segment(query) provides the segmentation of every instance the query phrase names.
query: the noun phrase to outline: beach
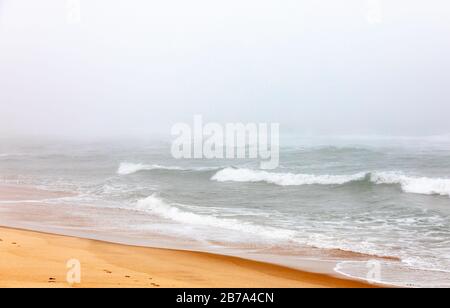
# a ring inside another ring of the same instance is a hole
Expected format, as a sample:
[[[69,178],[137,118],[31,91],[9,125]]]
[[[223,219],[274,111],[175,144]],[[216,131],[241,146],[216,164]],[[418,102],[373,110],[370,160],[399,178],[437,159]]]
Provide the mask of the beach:
[[[310,273],[276,265],[216,254],[172,249],[162,249],[116,244],[107,242],[19,229],[0,227],[0,287],[36,287],[40,288],[55,287],[59,288],[72,287],[99,288],[108,287],[183,288],[222,287],[265,288],[326,287],[371,287],[367,284],[333,277],[327,275]],[[48,192],[31,187],[16,185],[0,185],[0,207],[11,202],[23,216],[27,216],[27,201],[34,199],[66,196],[61,192]],[[69,260],[78,260],[80,267],[80,283],[69,284],[67,280],[68,266]],[[55,214],[48,212],[48,217]]]
[[[422,151],[406,146],[399,148],[389,143],[355,146],[353,142],[327,146],[306,143],[300,147],[281,147],[285,164],[276,170],[260,170],[257,162],[245,161],[228,162],[212,160],[177,160],[172,157],[166,143],[132,141],[122,144],[50,143],[33,147],[5,145],[0,158],[0,226],[114,244],[124,251],[138,247],[159,248],[176,255],[174,251],[194,251],[220,256],[229,256],[283,266],[298,271],[358,281],[375,281],[382,285],[404,287],[444,287],[450,285],[448,247],[449,225],[449,180],[446,176],[450,170],[447,159],[450,148],[432,143]],[[254,278],[250,272],[240,280],[234,279],[239,273],[239,269],[229,286],[297,286],[295,281]],[[198,281],[206,281],[205,286],[228,286],[227,282],[213,266],[205,268],[205,275],[213,275],[203,279],[194,260],[186,276],[200,275]],[[192,281],[163,284],[164,279],[178,279],[172,275],[163,275],[157,285],[203,286]],[[65,273],[65,263],[69,258],[80,259],[76,256],[66,256],[59,267]],[[175,257],[169,269],[185,259]],[[99,271],[119,272],[104,265]],[[123,264],[140,262],[135,260],[122,260]],[[150,269],[139,268],[149,274],[154,271]],[[61,277],[48,284],[57,285]],[[121,276],[126,276],[135,277],[122,271]],[[8,243],[21,241],[13,238]]]
[[[0,176],[0,286],[67,287],[67,270],[76,287],[335,287],[450,288],[450,62],[445,55],[450,52],[450,13],[450,1],[288,1],[106,1],[27,1],[26,10],[21,1],[0,0]],[[79,263],[83,277],[79,285],[75,271]]]

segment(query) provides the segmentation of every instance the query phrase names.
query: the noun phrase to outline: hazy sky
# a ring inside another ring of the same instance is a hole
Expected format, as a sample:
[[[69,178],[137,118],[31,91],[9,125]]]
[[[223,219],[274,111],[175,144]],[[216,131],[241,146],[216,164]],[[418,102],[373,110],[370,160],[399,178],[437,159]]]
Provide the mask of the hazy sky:
[[[82,136],[108,136],[168,134],[175,121],[192,121],[193,114],[202,114],[206,120],[241,122],[255,121],[280,122],[282,131],[291,133],[413,135],[450,133],[450,2],[446,0],[282,0],[163,0],[80,0],[81,23],[74,23],[64,0],[0,0],[0,135],[24,134]]]

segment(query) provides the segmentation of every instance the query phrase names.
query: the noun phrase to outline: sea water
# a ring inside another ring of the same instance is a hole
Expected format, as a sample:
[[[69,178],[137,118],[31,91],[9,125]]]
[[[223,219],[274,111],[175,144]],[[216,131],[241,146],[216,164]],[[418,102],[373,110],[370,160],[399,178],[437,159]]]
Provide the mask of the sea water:
[[[158,141],[68,142],[2,142],[0,149],[0,178],[4,183],[33,185],[44,189],[74,192],[74,196],[41,202],[36,199],[36,209],[45,213],[64,210],[64,215],[85,218],[80,225],[66,225],[68,220],[57,221],[44,217],[34,222],[36,226],[57,226],[70,235],[83,230],[90,233],[107,232],[124,235],[129,239],[156,236],[164,247],[164,239],[173,239],[176,246],[195,249],[270,258],[275,255],[278,263],[295,266],[309,249],[347,252],[371,256],[380,263],[379,282],[403,286],[450,286],[450,137],[389,137],[364,136],[360,137],[308,138],[292,138],[282,143],[280,151],[280,166],[273,170],[260,170],[258,160],[187,160],[171,158],[169,142]],[[331,258],[336,262],[335,271],[350,277],[367,279],[367,259],[319,254],[310,254],[309,258]],[[1,207],[4,214],[13,207],[2,202]],[[21,204],[14,204],[15,210],[20,210]],[[145,245],[145,240],[132,242]]]

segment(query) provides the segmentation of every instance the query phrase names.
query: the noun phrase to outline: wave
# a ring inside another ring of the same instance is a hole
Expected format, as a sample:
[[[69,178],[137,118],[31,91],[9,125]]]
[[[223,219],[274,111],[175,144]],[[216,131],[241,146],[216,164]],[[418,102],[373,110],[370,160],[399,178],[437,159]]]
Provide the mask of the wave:
[[[159,170],[183,170],[182,168],[178,167],[174,167],[168,166],[168,167],[155,164],[150,165],[146,164],[134,163],[121,163],[118,169],[117,173],[120,175],[127,175],[136,173],[140,171]]]
[[[225,168],[214,175],[210,180],[221,182],[263,182],[283,186],[321,185],[342,185],[354,182],[368,181],[373,184],[378,185],[384,184],[391,185],[400,185],[403,192],[416,194],[433,195],[450,196],[450,179],[407,176],[399,172],[364,172],[348,175],[319,175],[305,174],[283,173],[273,173],[261,170],[243,169]]]
[[[166,166],[155,164],[128,163],[124,162],[125,163],[121,163],[118,169],[117,174],[122,175],[128,175],[136,173],[142,171],[161,170],[176,171],[204,171],[217,170],[221,168],[217,167],[207,167],[189,168],[185,168],[177,166]]]
[[[220,228],[240,232],[249,233],[262,236],[266,238],[278,240],[285,240],[294,239],[296,232],[294,231],[270,227],[266,226],[262,227],[251,223],[239,220],[227,218],[220,218],[210,215],[198,214],[182,210],[174,204],[169,204],[155,194],[147,198],[139,200],[136,205],[136,210],[144,211],[158,216],[167,219],[180,223],[201,226]]]
[[[235,182],[265,182],[270,184],[274,184],[282,186],[320,185],[340,185],[355,181],[360,181],[365,179],[368,173],[359,173],[351,175],[317,175],[305,174],[283,173],[273,173],[265,171],[248,169],[243,169],[225,168],[214,175],[211,179],[220,182],[226,182],[230,181]]]
[[[421,194],[428,195],[433,195],[450,196],[450,179],[439,178],[417,177],[407,176],[401,173],[397,172],[376,172],[371,174],[370,179],[372,183],[379,184],[395,184],[400,185],[403,191],[409,193]]]

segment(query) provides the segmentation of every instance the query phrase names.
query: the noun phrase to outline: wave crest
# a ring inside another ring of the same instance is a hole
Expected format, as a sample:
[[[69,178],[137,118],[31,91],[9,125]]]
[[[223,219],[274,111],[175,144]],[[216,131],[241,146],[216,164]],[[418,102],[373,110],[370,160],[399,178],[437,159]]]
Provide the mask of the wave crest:
[[[125,162],[121,163],[117,171],[117,174],[122,175],[128,175],[136,173],[142,171],[160,170],[177,171],[211,171],[221,169],[218,167],[209,167],[189,168],[185,168],[177,166],[166,166],[155,164],[129,163]]]
[[[263,182],[283,186],[321,185],[342,185],[354,182],[368,181],[373,184],[378,185],[386,184],[389,185],[400,185],[403,192],[416,194],[433,195],[450,196],[450,179],[440,178],[418,177],[408,176],[398,172],[363,172],[350,175],[319,175],[305,174],[283,173],[273,173],[261,170],[243,169],[226,168],[217,172],[210,180],[221,182]]]
[[[159,170],[184,170],[183,168],[170,166],[168,167],[155,164],[147,165],[149,164],[131,163],[121,163],[118,169],[117,173],[120,175],[128,175],[136,173],[140,171]]]
[[[413,177],[404,175],[398,172],[377,172],[371,174],[370,181],[376,184],[396,184],[400,185],[403,191],[408,193],[412,193],[428,195],[435,195],[450,196],[450,179],[439,178],[417,177]]]
[[[221,228],[239,232],[243,232],[263,236],[270,239],[287,240],[294,238],[296,232],[289,230],[275,228],[267,226],[262,227],[248,222],[227,218],[220,218],[210,215],[203,215],[185,211],[173,204],[166,203],[163,199],[159,198],[155,193],[149,197],[139,200],[136,205],[136,210],[144,211],[158,216],[167,219],[180,223],[187,224]]]
[[[283,173],[273,173],[265,171],[248,169],[243,169],[225,168],[214,175],[211,179],[220,182],[226,182],[230,181],[235,182],[265,182],[270,184],[274,184],[282,186],[320,185],[340,185],[355,181],[365,180],[367,173],[359,173],[351,175],[317,175],[305,174]]]

